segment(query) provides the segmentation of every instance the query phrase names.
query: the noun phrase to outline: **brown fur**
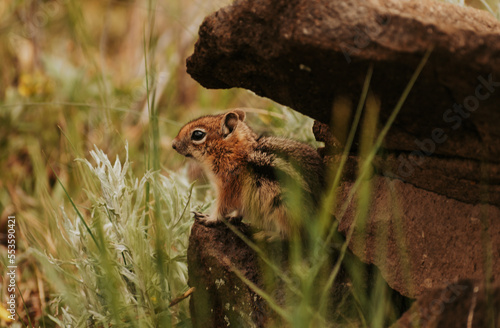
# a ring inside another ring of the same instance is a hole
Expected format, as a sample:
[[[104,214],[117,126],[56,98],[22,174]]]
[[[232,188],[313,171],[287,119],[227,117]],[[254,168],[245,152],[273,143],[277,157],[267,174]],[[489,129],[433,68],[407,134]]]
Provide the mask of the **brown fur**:
[[[322,189],[324,172],[323,163],[316,150],[305,144],[288,139],[273,137],[258,137],[244,121],[245,113],[240,110],[234,110],[224,114],[202,117],[186,124],[173,141],[173,147],[182,155],[192,157],[203,164],[210,174],[218,192],[217,203],[215,210],[208,220],[212,221],[235,215],[243,217],[267,232],[278,232],[280,236],[286,238],[301,230],[302,221],[290,212],[291,197],[299,190],[306,213],[312,211],[317,204]],[[206,134],[203,140],[193,140],[193,131],[200,131]]]

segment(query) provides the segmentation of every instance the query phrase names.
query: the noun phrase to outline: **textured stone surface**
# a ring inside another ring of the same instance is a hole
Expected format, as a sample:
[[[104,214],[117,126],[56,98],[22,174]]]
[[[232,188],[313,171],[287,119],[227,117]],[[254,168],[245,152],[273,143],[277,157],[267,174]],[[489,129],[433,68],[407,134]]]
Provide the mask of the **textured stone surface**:
[[[363,261],[376,264],[391,287],[399,291],[406,296],[415,298],[422,294],[426,289],[443,287],[454,280],[471,278],[477,280],[484,279],[488,253],[491,251],[492,279],[500,283],[500,226],[497,221],[500,216],[500,208],[486,204],[471,205],[424,190],[398,180],[376,176],[370,181],[373,196],[371,209],[365,222],[358,219],[354,236],[350,247]],[[349,203],[347,199],[353,185],[353,182],[343,182],[336,217],[340,219],[340,230],[346,234],[356,216],[357,193]]]
[[[500,314],[498,310],[500,307],[500,286],[492,286],[488,289],[482,284],[469,280],[462,280],[441,288],[436,288],[427,292],[418,299],[413,305],[392,328],[409,328],[413,327],[428,328],[438,328],[442,327],[453,328],[460,328],[465,327],[472,328],[497,327],[500,323]]]
[[[237,270],[248,280],[262,289],[282,308],[300,308],[298,304],[305,299],[291,293],[288,285],[291,281],[297,284],[301,281],[296,279],[289,271],[288,253],[289,245],[285,242],[259,242],[258,245],[266,256],[288,279],[287,284],[263,261],[258,261],[258,257],[253,250],[225,225],[221,224],[211,227],[206,227],[195,221],[191,232],[188,251],[189,286],[197,288],[190,298],[190,310],[194,327],[276,327],[287,324],[278,314],[267,307],[267,303],[238,277]],[[393,290],[387,285],[378,281],[380,273],[376,267],[361,262],[358,258],[347,252],[342,265],[326,301],[325,319],[333,326],[361,325],[362,321],[370,318],[361,318],[360,311],[367,316],[371,312],[369,307],[359,308],[359,302],[352,293],[354,283],[347,272],[356,271],[356,284],[358,292],[370,295],[375,292],[384,294],[387,302],[392,304],[392,311],[385,314],[384,322],[388,325],[396,321],[409,306],[410,300]],[[310,287],[316,294],[311,302],[316,302],[337,260],[338,252],[332,244],[329,253],[331,257],[325,265]],[[245,223],[237,226],[246,236],[250,238],[249,228]]]
[[[193,321],[193,326],[206,328],[234,326],[239,327],[263,327],[267,318],[267,309],[264,301],[256,294],[234,273],[236,269],[254,284],[259,284],[261,279],[257,257],[251,249],[225,225],[220,225],[211,229],[195,222],[192,229],[189,241],[188,256],[189,286],[197,288],[190,298],[190,310]],[[247,227],[240,227],[248,234]]]
[[[194,54],[187,61],[188,72],[206,88],[242,87],[279,102],[325,123],[333,121],[334,133],[339,141],[345,140],[344,126],[350,126],[349,113],[355,106],[343,112],[331,108],[335,99],[341,96],[356,104],[369,64],[375,64],[371,88],[381,103],[380,126],[385,122],[426,50],[434,45],[434,51],[385,140],[385,148],[392,159],[379,168],[385,174],[403,179],[419,187],[471,203],[486,201],[500,206],[500,70],[500,23],[485,12],[430,0],[345,0],[341,1],[319,0],[257,0],[239,1],[207,17],[201,27]],[[482,181],[489,185],[486,198]],[[475,109],[472,113],[463,107]]]

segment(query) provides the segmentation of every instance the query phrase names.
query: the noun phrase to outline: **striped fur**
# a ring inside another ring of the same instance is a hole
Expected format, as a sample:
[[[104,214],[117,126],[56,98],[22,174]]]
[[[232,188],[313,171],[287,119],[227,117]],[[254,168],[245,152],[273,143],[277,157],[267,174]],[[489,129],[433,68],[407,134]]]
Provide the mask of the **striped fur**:
[[[224,114],[202,117],[190,122],[183,127],[173,142],[173,147],[181,154],[199,161],[207,170],[218,193],[216,208],[208,220],[217,221],[229,216],[241,216],[255,226],[267,232],[277,233],[283,238],[288,238],[292,235],[301,231],[305,222],[303,215],[312,214],[317,205],[324,182],[324,171],[323,162],[315,149],[306,144],[288,139],[276,137],[258,137],[244,121],[245,113],[240,110],[234,110]],[[194,130],[204,131],[207,137],[201,141],[192,140]],[[293,209],[301,209],[300,214]]]

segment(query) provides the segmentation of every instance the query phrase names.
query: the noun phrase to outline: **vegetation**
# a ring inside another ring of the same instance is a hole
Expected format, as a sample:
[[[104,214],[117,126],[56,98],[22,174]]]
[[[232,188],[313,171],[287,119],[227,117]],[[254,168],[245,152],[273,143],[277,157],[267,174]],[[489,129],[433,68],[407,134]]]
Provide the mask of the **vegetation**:
[[[244,90],[204,90],[186,74],[184,61],[192,52],[198,28],[204,16],[230,2],[189,0],[107,1],[48,0],[44,1],[2,0],[0,6],[0,56],[3,60],[0,76],[0,164],[4,169],[0,174],[0,233],[7,231],[7,216],[16,216],[16,255],[18,292],[17,321],[9,324],[13,327],[78,327],[97,326],[152,327],[191,326],[186,301],[169,308],[170,301],[187,290],[186,250],[192,211],[205,211],[213,202],[213,194],[207,183],[192,184],[193,168],[170,148],[170,142],[184,122],[202,115],[234,107],[261,108],[251,115],[252,124],[264,131],[271,126],[274,133],[312,142],[311,121],[304,125],[305,117]],[[360,317],[381,326],[389,309],[375,304],[385,304],[383,300],[356,291],[360,306]],[[310,314],[307,303],[296,304],[298,310],[284,309],[284,317],[301,327],[313,322],[321,322],[322,312]],[[317,270],[313,263],[304,271],[303,263],[298,263],[291,274],[300,278],[294,282],[310,298],[306,270]],[[6,235],[0,235],[0,275],[4,278],[8,260]],[[491,11],[498,14],[498,2],[481,0],[476,5],[488,5]],[[7,284],[0,280],[1,306],[7,297]],[[380,144],[366,146],[366,161]],[[0,307],[0,327],[8,323]],[[369,188],[360,180],[359,188],[368,194]]]

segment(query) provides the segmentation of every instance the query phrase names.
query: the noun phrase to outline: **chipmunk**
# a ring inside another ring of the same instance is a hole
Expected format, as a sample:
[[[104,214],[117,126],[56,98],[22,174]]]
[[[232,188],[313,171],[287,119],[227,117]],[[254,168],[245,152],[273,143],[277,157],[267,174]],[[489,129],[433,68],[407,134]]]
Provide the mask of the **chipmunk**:
[[[281,239],[287,239],[303,230],[303,220],[298,212],[312,214],[320,199],[320,193],[323,188],[325,171],[323,162],[317,151],[309,145],[285,138],[258,136],[245,122],[246,113],[238,108],[223,114],[204,116],[188,123],[182,128],[172,143],[172,147],[180,154],[198,161],[208,172],[218,194],[215,208],[211,216],[195,212],[195,219],[208,226],[213,225],[225,219],[237,221],[243,218],[249,221],[251,225],[265,232],[277,233]]]

